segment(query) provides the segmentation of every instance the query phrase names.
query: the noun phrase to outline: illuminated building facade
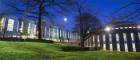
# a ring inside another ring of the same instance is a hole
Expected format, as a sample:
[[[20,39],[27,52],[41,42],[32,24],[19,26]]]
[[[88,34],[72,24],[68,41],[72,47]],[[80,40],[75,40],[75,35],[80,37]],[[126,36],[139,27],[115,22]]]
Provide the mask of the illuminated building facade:
[[[19,22],[18,29],[19,27],[18,32],[20,37],[25,39],[26,38],[36,38],[36,33],[37,35],[36,29],[36,25],[35,21],[23,19],[19,19]]]
[[[95,34],[91,37],[85,41],[85,46],[88,47],[94,48],[98,49],[98,48],[100,49],[114,51],[118,51],[133,52],[140,52],[140,28],[138,23],[127,21],[123,21],[119,22],[120,21],[116,22],[106,25],[104,28],[102,28],[100,33]]]
[[[16,16],[1,16],[0,19],[0,37],[3,38],[3,37],[7,38],[11,37],[9,38],[15,38],[28,39],[26,38],[31,39],[37,39],[38,34],[37,23],[35,20],[28,19],[15,17]],[[42,30],[42,38],[46,40],[52,40],[56,42],[67,42],[71,40],[75,40],[78,39],[74,36],[76,36],[75,33],[72,33],[66,30],[60,25],[56,23],[54,25],[54,22],[50,22],[46,20],[43,20],[42,23],[42,28],[41,26]]]
[[[18,18],[14,16],[7,16],[2,18],[4,18],[4,21],[5,25],[4,23],[3,36],[6,37],[17,37],[18,33],[17,35],[18,29]]]
[[[0,37],[3,37],[4,31],[5,21],[5,17],[1,16],[0,17]]]

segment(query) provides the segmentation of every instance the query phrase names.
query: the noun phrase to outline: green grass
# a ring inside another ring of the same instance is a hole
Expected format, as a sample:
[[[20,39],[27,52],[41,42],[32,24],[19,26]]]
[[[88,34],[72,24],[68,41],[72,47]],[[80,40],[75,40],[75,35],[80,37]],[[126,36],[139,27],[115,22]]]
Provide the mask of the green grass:
[[[8,42],[0,41],[0,60],[140,60],[140,53],[132,52],[127,53],[123,52],[118,52],[100,51],[94,52],[96,51],[86,51],[80,52],[82,51],[71,52],[67,52],[61,51],[61,46],[63,45],[57,44],[42,43],[32,42]]]

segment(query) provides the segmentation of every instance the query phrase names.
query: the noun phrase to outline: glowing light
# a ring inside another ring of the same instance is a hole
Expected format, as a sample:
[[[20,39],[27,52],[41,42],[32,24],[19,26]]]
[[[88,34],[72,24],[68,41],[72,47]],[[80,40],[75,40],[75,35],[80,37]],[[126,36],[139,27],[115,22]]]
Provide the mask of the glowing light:
[[[103,50],[106,50],[106,37],[107,36],[103,35]]]
[[[109,37],[110,47],[110,51],[113,51],[112,39],[112,35],[110,34],[109,33]]]
[[[119,39],[119,37],[120,39],[119,34],[116,34],[117,46],[117,51],[120,51],[120,43]]]
[[[128,48],[127,41],[127,37],[126,33],[123,33],[123,37],[124,41],[125,52],[128,52]]]
[[[140,25],[136,28],[139,28],[140,30]]]
[[[14,27],[14,20],[13,19],[9,19],[8,22],[7,32],[8,31],[13,31]]]
[[[67,20],[67,17],[64,17],[64,21],[67,22],[68,18]]]
[[[106,27],[105,30],[106,31],[108,32],[111,31],[111,27]]]
[[[134,33],[131,33],[132,45],[133,52],[136,52],[135,40]]]

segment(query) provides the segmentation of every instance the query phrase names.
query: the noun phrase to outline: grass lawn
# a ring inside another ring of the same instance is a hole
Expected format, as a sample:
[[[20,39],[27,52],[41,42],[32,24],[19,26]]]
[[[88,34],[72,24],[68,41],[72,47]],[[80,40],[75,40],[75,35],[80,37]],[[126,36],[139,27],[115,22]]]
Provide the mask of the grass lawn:
[[[114,52],[96,51],[98,52],[90,51],[86,51],[80,52],[82,51],[72,52],[67,52],[61,51],[61,46],[63,45],[57,44],[42,43],[34,42],[8,42],[0,41],[0,60],[140,60],[140,53],[132,52],[127,53],[123,52]]]

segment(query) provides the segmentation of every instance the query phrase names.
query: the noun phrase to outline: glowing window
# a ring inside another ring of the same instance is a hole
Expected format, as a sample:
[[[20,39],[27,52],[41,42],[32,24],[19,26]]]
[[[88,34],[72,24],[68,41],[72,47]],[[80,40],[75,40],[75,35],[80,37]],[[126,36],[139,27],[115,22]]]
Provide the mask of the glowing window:
[[[134,34],[135,33],[131,33],[131,34],[132,46],[134,53],[136,50],[135,42],[134,39],[135,41]]]
[[[98,34],[97,37],[98,47],[100,47],[100,36]]]
[[[120,51],[120,47],[119,38],[119,34],[116,34],[117,46],[117,51]]]
[[[113,51],[112,40],[112,36],[113,35],[109,34],[109,38],[110,46],[110,51]]]
[[[140,30],[140,25],[136,28],[139,28]]]
[[[120,29],[123,29],[123,27],[120,27]]]
[[[8,22],[7,31],[13,31],[14,25],[14,20],[13,19],[9,19]]]
[[[103,35],[103,50],[106,50],[106,35]]]
[[[131,28],[133,27],[128,27]]]
[[[126,33],[123,33],[123,37],[124,41],[125,52],[128,52],[127,40],[127,36]]]
[[[131,27],[134,28],[138,28],[136,27]]]
[[[124,27],[126,29],[129,27]]]
[[[93,34],[93,47],[95,47],[95,38]]]
[[[29,22],[28,29],[28,34],[29,34],[31,30],[30,24]]]
[[[120,28],[116,28],[114,29],[118,29]]]

